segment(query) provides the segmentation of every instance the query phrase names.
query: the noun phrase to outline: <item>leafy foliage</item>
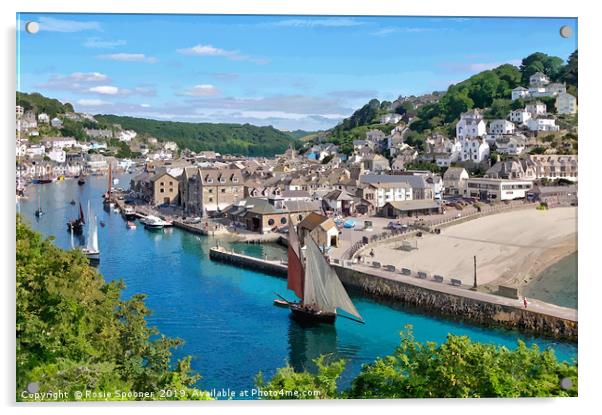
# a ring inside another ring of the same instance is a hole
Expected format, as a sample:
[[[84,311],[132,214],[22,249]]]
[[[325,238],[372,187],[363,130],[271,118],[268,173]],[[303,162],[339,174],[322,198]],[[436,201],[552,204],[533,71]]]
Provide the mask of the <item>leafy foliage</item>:
[[[32,93],[30,94],[21,92],[17,92],[16,97],[16,103],[24,108],[25,111],[32,110],[38,114],[40,113],[44,113],[48,114],[50,118],[56,117],[57,114],[62,114],[68,112],[73,112],[74,110],[71,104],[67,103],[63,104],[58,100],[45,97],[38,93]]]
[[[96,115],[95,117],[99,122],[107,124],[119,124],[125,129],[135,130],[138,134],[153,136],[162,141],[175,141],[180,148],[187,148],[193,151],[214,151],[226,154],[253,156],[272,156],[285,151],[293,140],[288,134],[272,127],[260,127],[247,124],[222,124],[163,121],[125,116],[107,115]]]
[[[545,73],[552,81],[561,81],[561,76],[563,73],[563,66],[564,62],[561,58],[554,56],[550,56],[544,53],[537,52],[528,56],[521,61],[522,85],[528,85],[530,76],[531,76],[537,72]]]
[[[261,372],[256,376],[256,386],[265,394],[267,399],[332,399],[338,397],[337,390],[337,380],[345,367],[345,361],[342,359],[331,362],[326,362],[327,356],[323,355],[313,361],[317,368],[317,374],[313,374],[306,371],[302,372],[295,372],[293,368],[289,365],[279,369],[273,377],[266,383]]]
[[[168,338],[162,335],[153,327],[148,327],[145,319],[151,314],[144,304],[144,295],[136,295],[128,300],[120,300],[120,294],[125,285],[119,281],[106,283],[100,274],[88,264],[87,258],[79,251],[64,251],[54,246],[51,239],[44,239],[29,228],[17,215],[16,236],[16,352],[17,400],[23,400],[22,393],[29,382],[36,381],[40,386],[40,394],[58,390],[69,392],[68,400],[73,398],[76,391],[87,390],[98,393],[115,391],[156,393],[163,389],[184,389],[188,399],[205,398],[205,394],[193,388],[200,377],[191,372],[190,358],[181,359],[171,368],[171,349],[182,344],[181,340]],[[156,395],[152,399],[162,398]]]
[[[577,365],[558,362],[552,350],[540,351],[536,345],[529,348],[520,340],[517,348],[512,350],[494,345],[472,342],[467,336],[457,336],[450,334],[445,342],[439,345],[433,342],[422,343],[415,340],[410,326],[406,326],[406,330],[401,333],[401,343],[394,353],[363,366],[358,376],[353,380],[349,389],[338,392],[332,383],[336,381],[341,373],[343,362],[338,360],[336,367],[321,366],[316,374],[306,372],[296,373],[288,366],[277,371],[276,375],[267,383],[260,376],[258,385],[261,389],[308,390],[314,388],[326,391],[331,398],[373,399],[413,398],[521,397],[577,396]],[[567,389],[561,388],[561,379],[569,378],[573,385]]]

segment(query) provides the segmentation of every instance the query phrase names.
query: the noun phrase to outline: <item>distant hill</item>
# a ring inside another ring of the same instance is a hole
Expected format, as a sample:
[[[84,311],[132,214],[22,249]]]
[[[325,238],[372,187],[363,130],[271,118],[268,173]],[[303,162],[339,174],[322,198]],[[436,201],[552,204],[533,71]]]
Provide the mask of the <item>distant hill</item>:
[[[196,123],[165,121],[125,116],[107,115],[94,115],[95,119],[104,124],[119,124],[124,129],[131,129],[142,135],[152,136],[161,141],[175,141],[180,148],[187,148],[194,151],[201,151],[212,150],[220,153],[227,154],[250,156],[272,156],[285,151],[294,140],[290,134],[271,127],[261,127],[248,124],[230,124]]]
[[[32,110],[37,113],[46,113],[52,118],[59,114],[69,112],[73,112],[74,110],[71,104],[67,103],[63,104],[59,100],[45,97],[38,93],[29,93],[16,92],[16,103],[24,108],[25,111]]]

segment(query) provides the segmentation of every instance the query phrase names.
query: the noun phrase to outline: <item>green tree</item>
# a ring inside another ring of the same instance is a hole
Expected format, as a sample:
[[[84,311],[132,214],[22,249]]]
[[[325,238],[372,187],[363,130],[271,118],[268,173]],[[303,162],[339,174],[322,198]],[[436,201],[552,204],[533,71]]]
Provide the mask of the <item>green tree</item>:
[[[166,338],[154,328],[147,326],[146,319],[150,314],[144,303],[144,296],[137,295],[128,300],[121,300],[120,295],[124,285],[119,281],[106,283],[97,270],[89,266],[87,259],[79,250],[66,252],[53,245],[52,238],[44,239],[26,225],[21,217],[17,215],[16,234],[16,352],[17,399],[22,400],[22,392],[30,381],[39,382],[41,393],[60,390],[71,393],[68,399],[74,399],[74,392],[85,390],[97,392],[132,391],[158,393],[160,389],[182,388],[187,396],[175,396],[171,398],[204,399],[207,395],[193,387],[200,377],[191,371],[190,357],[177,361],[175,368],[171,367],[171,349],[182,344],[182,340]]]
[[[327,397],[359,399],[434,398],[511,397],[577,396],[577,365],[558,361],[552,350],[541,351],[536,345],[528,348],[522,340],[514,350],[490,344],[485,344],[471,341],[468,337],[449,334],[445,342],[441,344],[430,342],[423,343],[415,340],[410,326],[406,326],[406,330],[401,333],[401,343],[392,354],[363,366],[358,376],[353,379],[350,388],[339,392],[334,384],[344,368],[344,362],[338,360],[335,367],[319,366],[317,373],[303,372],[294,372],[290,366],[278,370],[272,379],[267,382],[259,375],[257,383],[261,390],[316,390],[327,391]],[[560,384],[563,379],[569,379],[572,385],[564,390]]]

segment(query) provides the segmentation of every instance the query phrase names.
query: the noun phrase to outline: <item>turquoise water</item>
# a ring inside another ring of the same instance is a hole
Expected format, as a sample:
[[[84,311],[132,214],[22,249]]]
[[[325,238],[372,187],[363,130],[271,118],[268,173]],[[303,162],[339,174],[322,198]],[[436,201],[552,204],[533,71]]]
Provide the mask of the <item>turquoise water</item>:
[[[393,309],[370,300],[353,296],[353,300],[367,323],[362,325],[340,318],[334,327],[326,326],[303,328],[290,318],[288,310],[272,306],[275,291],[293,299],[293,294],[287,290],[284,279],[249,270],[213,262],[208,259],[208,249],[216,243],[212,238],[194,235],[175,229],[148,232],[140,224],[136,230],[127,230],[121,215],[103,210],[101,196],[106,186],[106,178],[89,178],[85,186],[80,187],[73,181],[34,186],[28,189],[29,199],[22,202],[18,208],[33,228],[47,235],[54,235],[58,246],[68,249],[71,241],[65,223],[76,216],[76,208],[68,203],[73,199],[86,204],[90,199],[99,220],[107,224],[99,229],[101,256],[99,270],[107,280],[122,278],[126,284],[125,297],[138,292],[148,294],[147,305],[154,313],[148,320],[166,335],[182,338],[186,344],[175,351],[176,356],[193,355],[193,366],[202,376],[199,386],[203,388],[229,388],[235,391],[253,388],[255,375],[261,370],[267,377],[288,361],[296,368],[311,367],[311,360],[321,354],[329,353],[349,360],[341,384],[346,385],[358,372],[362,364],[391,353],[399,342],[399,333],[406,324],[413,324],[415,337],[422,341],[444,341],[448,333],[468,336],[476,341],[514,347],[518,339],[544,347],[552,347],[561,359],[576,360],[577,348],[575,344],[532,338],[513,331],[483,328],[409,311]],[[235,249],[255,255],[266,255],[271,258],[278,258],[285,252],[279,246],[234,244]],[[46,214],[38,222],[33,214],[37,206],[37,191],[38,187]],[[122,178],[122,185],[127,187],[128,179]]]

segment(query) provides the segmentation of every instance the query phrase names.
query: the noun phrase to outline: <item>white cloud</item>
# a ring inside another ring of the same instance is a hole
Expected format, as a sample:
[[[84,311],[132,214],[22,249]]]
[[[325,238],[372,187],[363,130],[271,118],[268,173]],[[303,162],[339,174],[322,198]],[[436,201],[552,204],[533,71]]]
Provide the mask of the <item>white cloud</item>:
[[[231,60],[248,61],[260,64],[264,64],[270,62],[266,59],[262,58],[257,58],[242,54],[236,50],[227,50],[215,47],[209,44],[199,44],[192,47],[177,49],[177,52],[183,55],[192,56],[224,57]]]
[[[493,69],[505,64],[509,64],[517,66],[521,64],[521,59],[513,59],[506,62],[446,62],[441,64],[441,66],[448,70],[455,72],[480,72]]]
[[[110,80],[108,76],[99,72],[75,72],[69,75],[54,75],[49,80],[44,83],[36,85],[36,87],[54,90],[82,91],[100,83],[110,83]]]
[[[306,27],[310,28],[317,27],[348,27],[361,25],[365,24],[362,22],[354,19],[348,18],[330,18],[326,19],[322,18],[318,18],[316,19],[291,19],[281,20],[274,23],[274,25],[278,26],[299,27]]]
[[[115,95],[119,93],[120,91],[118,87],[106,85],[101,85],[103,86],[98,86],[90,88],[89,89],[90,92],[92,92],[105,95]]]
[[[81,99],[77,101],[77,104],[83,106],[100,106],[111,105],[112,103],[110,102],[98,99]]]
[[[123,46],[128,43],[124,40],[104,40],[98,37],[91,37],[86,40],[82,45],[87,48],[106,49],[112,49],[118,46]]]
[[[219,90],[211,84],[199,84],[201,85],[196,85],[191,88],[183,93],[182,95],[193,96],[213,96],[219,94]]]
[[[129,62],[136,62],[157,63],[157,58],[148,56],[142,53],[116,53],[114,54],[107,54],[98,56],[100,59],[116,61]]]
[[[65,20],[52,17],[40,17],[38,20],[40,31],[57,32],[61,32],[66,33],[83,31],[88,30],[101,30],[100,23],[93,21]]]

